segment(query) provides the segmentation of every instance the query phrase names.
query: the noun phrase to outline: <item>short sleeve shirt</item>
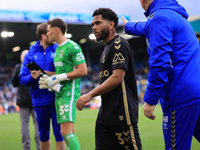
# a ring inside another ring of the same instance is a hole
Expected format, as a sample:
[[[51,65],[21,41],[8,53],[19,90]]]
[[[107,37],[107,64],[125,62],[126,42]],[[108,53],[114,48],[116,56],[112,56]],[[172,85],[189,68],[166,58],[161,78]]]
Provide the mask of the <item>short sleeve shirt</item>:
[[[78,44],[71,40],[67,40],[66,43],[64,43],[57,48],[55,54],[54,60],[54,64],[56,72],[56,74],[67,73],[71,72],[76,69],[76,66],[80,64],[85,63],[85,58],[82,52],[82,50],[80,46]],[[60,82],[62,86],[61,89],[61,90],[58,94],[56,91],[56,99],[63,98],[67,99],[68,100],[73,100],[71,99],[77,100],[80,96],[80,78],[76,78],[78,79],[75,79],[67,81],[68,80]]]
[[[126,71],[125,76],[123,82],[114,89],[111,91],[105,94],[101,95],[102,100],[102,104],[100,108],[97,121],[100,123],[105,124],[115,125],[128,124],[128,125],[139,122],[138,121],[138,104],[137,89],[135,76],[134,65],[134,57],[133,52],[128,42],[123,38],[118,35],[116,37],[109,41],[105,47],[100,60],[99,74],[100,80],[100,84],[101,84],[111,76],[114,70],[119,69],[123,69]]]

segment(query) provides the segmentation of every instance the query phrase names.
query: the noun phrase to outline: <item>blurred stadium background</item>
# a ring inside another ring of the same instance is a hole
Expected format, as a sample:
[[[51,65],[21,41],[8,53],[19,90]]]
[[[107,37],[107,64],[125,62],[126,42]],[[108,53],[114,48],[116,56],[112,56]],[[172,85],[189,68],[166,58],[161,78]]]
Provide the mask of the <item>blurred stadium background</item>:
[[[92,33],[92,28],[90,24],[92,19],[92,13],[96,8],[103,7],[109,7],[115,11],[119,16],[119,25],[117,28],[117,33],[127,39],[131,46],[134,52],[134,56],[137,82],[138,88],[138,95],[141,103],[147,83],[148,73],[148,56],[146,52],[146,43],[145,38],[140,38],[136,36],[129,36],[124,34],[121,18],[123,16],[131,21],[140,20],[145,20],[143,13],[144,12],[140,6],[139,1],[127,0],[125,4],[121,4],[119,0],[115,1],[115,4],[103,0],[102,4],[98,4],[91,0],[75,0],[72,2],[59,0],[51,3],[46,0],[41,1],[37,0],[29,2],[23,0],[19,1],[11,0],[6,0],[0,7],[0,81],[0,114],[14,113],[18,111],[18,107],[16,105],[16,99],[17,89],[13,87],[10,81],[12,72],[16,63],[20,63],[20,55],[23,50],[28,48],[38,40],[35,33],[36,27],[39,23],[45,22],[54,18],[62,18],[68,25],[68,34],[65,35],[76,42],[81,46],[87,62],[88,72],[88,76],[81,78],[81,93],[83,94],[88,92],[95,87],[98,86],[98,78],[99,80],[98,72],[99,60],[104,47],[104,43],[97,44],[94,41]],[[186,0],[178,0],[186,9],[191,16],[188,19],[192,26],[198,39],[200,40],[200,11],[197,9],[193,9],[198,5],[195,0],[188,1]],[[99,107],[99,99],[98,97],[87,106],[93,109]],[[118,3],[120,3],[121,7],[119,7]]]

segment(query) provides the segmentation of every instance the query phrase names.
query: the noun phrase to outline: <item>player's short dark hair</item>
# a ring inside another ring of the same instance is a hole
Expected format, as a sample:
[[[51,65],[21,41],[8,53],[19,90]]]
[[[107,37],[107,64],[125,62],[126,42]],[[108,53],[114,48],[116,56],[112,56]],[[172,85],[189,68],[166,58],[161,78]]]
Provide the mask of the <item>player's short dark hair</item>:
[[[52,20],[47,22],[47,24],[51,26],[52,27],[58,27],[61,31],[63,35],[64,35],[67,30],[67,25],[62,19],[56,18]]]
[[[115,23],[114,27],[116,28],[118,24],[118,19],[120,18],[118,18],[116,13],[112,10],[109,8],[98,8],[100,9],[96,9],[93,14],[92,16],[94,17],[94,16],[98,15],[102,15],[102,19],[106,19],[110,21],[113,21]]]
[[[41,35],[44,34],[46,35],[47,33],[47,24],[46,23],[42,23],[42,24],[37,25],[36,32],[36,34],[39,40],[41,40]]]

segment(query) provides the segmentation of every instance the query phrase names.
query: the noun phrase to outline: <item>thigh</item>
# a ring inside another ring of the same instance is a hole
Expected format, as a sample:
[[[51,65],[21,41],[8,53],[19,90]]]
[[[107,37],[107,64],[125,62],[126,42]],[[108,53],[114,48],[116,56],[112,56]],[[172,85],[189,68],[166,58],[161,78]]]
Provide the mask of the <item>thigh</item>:
[[[163,131],[165,143],[165,149],[168,150],[175,150],[190,149],[191,145],[192,138],[195,126],[196,121],[198,117],[199,106],[198,105],[195,105],[191,106],[185,107],[174,111],[166,113],[163,114]]]
[[[111,131],[110,131],[108,126],[104,125],[103,125],[96,123],[95,132],[95,150],[117,150],[116,148],[116,144],[117,144],[116,140],[113,140],[113,136]]]
[[[71,122],[75,123],[76,115],[76,101],[68,100],[64,97],[63,97],[59,99],[56,99],[55,104],[57,116],[57,119],[58,123]]]
[[[20,118],[22,125],[26,125],[24,124],[28,125],[29,124],[29,120],[30,114],[31,113],[29,108],[24,107],[20,107],[19,114],[20,114]]]
[[[140,138],[137,124],[132,125],[112,126],[106,126],[98,124],[96,125],[95,134],[95,138],[96,150],[104,149],[107,150],[107,149],[112,150],[129,150],[127,149],[136,150],[142,150],[142,147]]]
[[[49,110],[47,106],[41,106],[39,107],[35,107],[34,109],[36,114],[37,124],[38,122],[39,133],[42,134],[48,134],[50,131],[50,114]]]

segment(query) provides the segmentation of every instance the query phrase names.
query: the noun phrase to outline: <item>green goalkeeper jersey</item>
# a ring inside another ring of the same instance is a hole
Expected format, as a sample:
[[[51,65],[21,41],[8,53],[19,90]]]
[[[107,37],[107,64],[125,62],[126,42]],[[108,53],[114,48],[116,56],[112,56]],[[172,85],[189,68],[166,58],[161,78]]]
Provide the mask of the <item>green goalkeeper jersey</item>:
[[[76,66],[82,63],[85,63],[85,58],[82,52],[82,50],[80,46],[72,40],[68,39],[67,41],[58,46],[58,47],[56,50],[54,60],[54,64],[56,72],[56,74],[67,73],[71,72],[76,69]],[[63,99],[67,100],[71,100],[76,101],[80,96],[80,82],[81,78],[76,78],[78,79],[69,80],[69,81],[67,80],[60,82],[62,86],[60,91],[58,94],[56,91],[56,100]]]

